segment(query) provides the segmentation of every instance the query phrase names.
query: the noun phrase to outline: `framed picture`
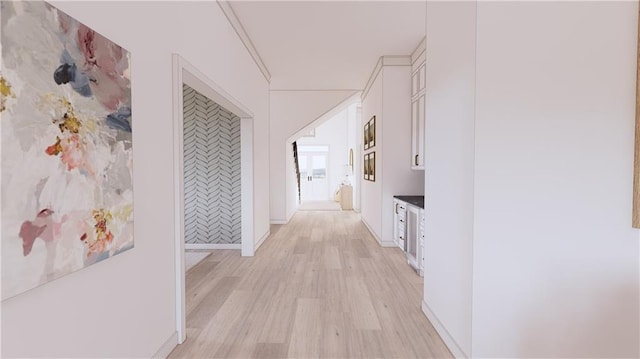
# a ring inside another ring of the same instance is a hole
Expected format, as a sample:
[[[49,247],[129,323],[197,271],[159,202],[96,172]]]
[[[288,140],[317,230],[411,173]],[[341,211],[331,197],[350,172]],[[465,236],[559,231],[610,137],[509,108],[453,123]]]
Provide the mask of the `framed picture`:
[[[368,180],[374,182],[375,182],[375,152],[370,152],[368,158],[368,171],[369,175]]]
[[[369,162],[369,154],[365,154],[364,156],[363,165],[364,180],[369,180],[369,171],[368,166]]]
[[[376,117],[375,115],[369,120],[368,125],[368,133],[369,131],[368,138],[369,142],[368,143],[368,148],[372,148],[375,146],[376,128]]]
[[[369,147],[369,123],[366,123],[364,127],[364,131],[363,132],[364,136],[363,141],[364,144],[364,148],[366,151]]]

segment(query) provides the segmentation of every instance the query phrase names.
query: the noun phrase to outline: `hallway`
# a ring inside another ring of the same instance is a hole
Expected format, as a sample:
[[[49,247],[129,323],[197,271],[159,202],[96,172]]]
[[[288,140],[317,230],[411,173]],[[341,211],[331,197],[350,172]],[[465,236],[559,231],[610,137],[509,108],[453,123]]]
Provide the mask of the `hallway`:
[[[426,358],[443,358],[452,356],[420,309],[422,294],[422,279],[411,270],[399,248],[381,248],[361,223],[359,213],[334,211],[301,211],[296,214],[288,225],[278,226],[254,257],[240,257],[239,251],[223,250],[216,251],[187,273],[187,341],[172,352],[171,358]]]

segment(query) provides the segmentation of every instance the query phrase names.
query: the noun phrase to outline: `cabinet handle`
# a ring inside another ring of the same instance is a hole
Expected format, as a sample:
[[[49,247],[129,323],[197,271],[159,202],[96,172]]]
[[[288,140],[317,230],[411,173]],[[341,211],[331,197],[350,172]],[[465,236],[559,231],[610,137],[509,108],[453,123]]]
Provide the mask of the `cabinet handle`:
[[[419,155],[417,153],[415,156],[415,164],[416,166],[420,165],[418,163],[418,159]]]
[[[398,214],[398,203],[396,203],[395,206],[395,213]]]
[[[404,223],[404,220],[402,219],[400,219],[400,222]]]

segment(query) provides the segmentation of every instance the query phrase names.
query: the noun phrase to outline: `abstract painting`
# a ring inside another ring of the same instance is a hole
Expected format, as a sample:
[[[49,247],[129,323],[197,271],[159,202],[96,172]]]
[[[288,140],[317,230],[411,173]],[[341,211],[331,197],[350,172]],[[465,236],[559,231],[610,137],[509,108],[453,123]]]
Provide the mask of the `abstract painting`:
[[[80,22],[45,2],[35,1],[1,1],[2,70],[0,76],[0,127],[2,172],[1,177],[1,203],[2,300],[10,297],[133,248],[132,119],[129,52]]]

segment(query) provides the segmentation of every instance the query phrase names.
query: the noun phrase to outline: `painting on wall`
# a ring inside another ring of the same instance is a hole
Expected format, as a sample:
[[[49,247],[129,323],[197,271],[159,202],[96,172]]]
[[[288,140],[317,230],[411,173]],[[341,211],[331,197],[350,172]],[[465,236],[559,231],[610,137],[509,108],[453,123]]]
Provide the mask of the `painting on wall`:
[[[364,132],[363,144],[364,142],[364,148],[365,150],[369,149],[369,142],[370,144],[369,135],[369,123],[367,123],[366,125],[365,123],[363,134]]]
[[[1,185],[2,197],[1,231],[2,273],[2,299],[8,298],[133,248],[132,114],[130,76],[130,53],[126,50],[53,6],[41,1],[3,2],[1,16],[2,68],[0,80],[1,103],[0,112],[2,163]]]
[[[375,146],[376,130],[376,116],[374,115],[368,122],[368,143],[368,147],[366,148],[372,148]]]
[[[369,158],[369,154],[365,154],[364,156],[363,163],[363,168],[364,178],[365,180],[369,180],[369,169],[368,164],[369,166],[368,160]]]
[[[375,152],[370,152],[368,158],[368,170],[369,176],[368,180],[374,182],[375,182]]]

